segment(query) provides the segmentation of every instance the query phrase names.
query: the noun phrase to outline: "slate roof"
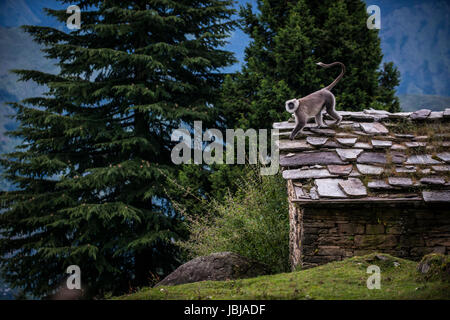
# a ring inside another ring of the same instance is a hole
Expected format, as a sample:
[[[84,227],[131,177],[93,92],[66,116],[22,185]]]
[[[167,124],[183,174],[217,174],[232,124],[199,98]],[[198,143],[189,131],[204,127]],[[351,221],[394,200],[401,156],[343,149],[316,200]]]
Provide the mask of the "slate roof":
[[[343,119],[339,127],[332,126],[322,129],[316,128],[316,123],[308,123],[305,129],[305,135],[299,134],[295,140],[289,141],[289,134],[295,125],[293,118],[285,122],[274,123],[273,128],[279,129],[280,164],[283,177],[288,180],[295,191],[295,195],[290,201],[299,203],[303,206],[334,204],[355,204],[366,203],[386,205],[409,204],[450,203],[450,108],[440,112],[434,112],[424,109],[411,113],[406,112],[396,113],[372,109],[359,112],[339,111]],[[324,123],[331,124],[331,120],[326,119]]]

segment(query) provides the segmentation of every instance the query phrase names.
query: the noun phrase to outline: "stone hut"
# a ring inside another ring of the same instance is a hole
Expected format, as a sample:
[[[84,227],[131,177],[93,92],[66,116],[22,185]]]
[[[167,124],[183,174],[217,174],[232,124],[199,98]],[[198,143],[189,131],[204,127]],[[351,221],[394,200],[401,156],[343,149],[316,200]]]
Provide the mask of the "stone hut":
[[[279,130],[280,164],[283,176],[287,181],[290,222],[290,261],[293,268],[307,268],[348,257],[375,252],[384,252],[399,257],[416,260],[431,252],[450,254],[450,108],[439,113],[424,109],[411,113],[393,113],[377,110],[366,110],[362,112],[339,112],[343,119],[339,127],[317,128],[315,123],[308,123],[304,133],[291,142],[288,137],[294,126],[293,118],[286,122],[274,123],[273,127]]]

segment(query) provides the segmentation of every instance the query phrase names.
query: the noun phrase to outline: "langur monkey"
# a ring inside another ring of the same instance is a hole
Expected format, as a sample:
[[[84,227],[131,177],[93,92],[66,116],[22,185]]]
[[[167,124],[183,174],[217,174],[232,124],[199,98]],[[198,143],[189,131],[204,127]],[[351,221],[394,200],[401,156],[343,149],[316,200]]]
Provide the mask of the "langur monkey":
[[[330,116],[336,120],[334,124],[338,126],[343,118],[336,112],[335,107],[336,102],[335,97],[331,91],[331,90],[342,78],[345,72],[345,65],[340,62],[336,62],[329,64],[325,64],[320,62],[316,64],[327,69],[328,68],[337,65],[341,66],[342,70],[339,76],[328,86],[300,99],[292,99],[285,102],[285,107],[288,112],[294,114],[296,124],[289,138],[293,140],[298,133],[302,132],[309,118],[314,117],[317,125],[320,128],[326,127],[323,122],[322,116],[322,111],[325,109]]]

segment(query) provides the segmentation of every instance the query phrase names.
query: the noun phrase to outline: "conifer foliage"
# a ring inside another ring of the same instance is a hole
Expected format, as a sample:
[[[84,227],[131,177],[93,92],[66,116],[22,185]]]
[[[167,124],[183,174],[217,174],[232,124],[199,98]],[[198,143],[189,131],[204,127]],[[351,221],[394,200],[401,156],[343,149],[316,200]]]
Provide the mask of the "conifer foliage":
[[[366,4],[361,0],[326,0],[322,1],[308,0],[287,1],[271,0],[258,0],[258,12],[249,5],[241,9],[242,27],[252,41],[246,49],[245,63],[241,72],[225,81],[222,93],[222,112],[228,126],[235,127],[270,128],[273,122],[282,120],[289,116],[284,110],[284,102],[289,99],[303,97],[331,83],[340,72],[340,68],[324,69],[317,66],[317,62],[330,63],[336,61],[342,61],[347,68],[344,78],[333,90],[336,96],[338,108],[342,110],[362,110],[371,107],[393,111],[399,111],[399,104],[395,96],[395,88],[398,84],[399,70],[391,63],[386,64],[381,71],[382,54],[377,29],[368,30],[366,22],[369,16],[366,11]]]
[[[172,243],[181,233],[180,218],[170,206],[164,190],[167,176],[175,170],[170,158],[171,145],[170,133],[184,122],[213,120],[210,107],[223,76],[218,70],[235,62],[232,54],[220,49],[233,27],[231,0],[140,0],[128,1],[106,0],[83,0],[76,3],[81,9],[81,30],[68,32],[46,27],[28,26],[23,27],[38,42],[44,45],[46,56],[57,61],[60,71],[56,76],[36,70],[15,70],[23,81],[31,80],[48,87],[47,95],[27,99],[14,105],[20,126],[10,134],[24,141],[15,152],[3,156],[0,163],[5,169],[5,178],[14,183],[16,190],[1,194],[3,212],[0,216],[0,256],[4,278],[14,286],[24,287],[25,291],[38,296],[47,294],[62,282],[68,265],[79,265],[82,283],[91,295],[100,295],[106,292],[119,293],[129,288],[148,284],[151,275],[168,273],[177,263],[177,252]],[[65,11],[47,10],[63,24],[68,17]],[[69,6],[69,1],[61,1]]]

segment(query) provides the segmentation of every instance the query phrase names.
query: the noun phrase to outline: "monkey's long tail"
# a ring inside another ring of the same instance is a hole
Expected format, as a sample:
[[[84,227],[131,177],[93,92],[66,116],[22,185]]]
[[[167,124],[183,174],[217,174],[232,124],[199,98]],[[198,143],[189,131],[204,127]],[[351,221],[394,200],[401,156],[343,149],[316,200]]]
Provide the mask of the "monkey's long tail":
[[[343,63],[339,62],[334,62],[330,64],[325,64],[321,62],[320,62],[316,64],[324,68],[328,68],[336,65],[340,65],[342,68],[342,70],[340,74],[331,84],[326,87],[324,88],[331,91],[335,85],[340,81],[344,74],[346,70],[345,66]]]

